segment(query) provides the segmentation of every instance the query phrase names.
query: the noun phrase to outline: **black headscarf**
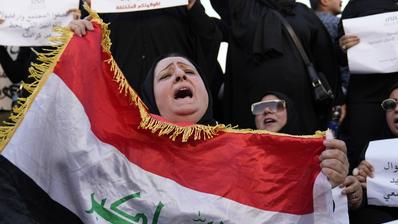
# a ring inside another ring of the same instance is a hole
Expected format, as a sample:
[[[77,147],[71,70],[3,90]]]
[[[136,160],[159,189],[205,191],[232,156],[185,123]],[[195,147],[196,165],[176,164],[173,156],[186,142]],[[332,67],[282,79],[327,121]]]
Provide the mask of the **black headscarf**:
[[[296,0],[260,0],[262,3],[272,9],[279,11],[280,13],[289,15],[293,14],[292,10],[296,5]]]
[[[259,0],[260,4],[263,9],[257,25],[252,46],[252,52],[254,53],[256,62],[260,62],[267,58],[275,58],[283,56],[283,47],[286,43],[284,42],[283,35],[284,30],[283,25],[280,18],[275,14],[280,13],[283,17],[295,15],[293,11],[297,4],[295,0]],[[272,30],[272,32],[268,31]]]
[[[205,78],[206,77],[196,63],[187,57],[183,55],[176,53],[171,53],[173,54],[168,54],[161,56],[155,60],[150,69],[146,77],[141,89],[141,96],[143,101],[146,105],[152,114],[161,115],[157,106],[154,94],[154,75],[155,69],[159,61],[169,57],[181,57],[186,59],[192,63],[198,72],[202,79],[207,91],[208,97],[208,107],[205,113],[202,118],[196,123],[206,125],[215,125],[216,123],[213,117],[212,107],[213,105],[211,94],[209,87]]]
[[[273,95],[277,97],[281,100],[284,100],[286,103],[287,121],[285,125],[279,132],[280,133],[290,134],[293,135],[297,135],[301,134],[300,131],[297,115],[294,106],[293,102],[291,101],[289,97],[282,93],[274,91],[270,91],[265,93],[262,97],[262,98],[267,95]]]

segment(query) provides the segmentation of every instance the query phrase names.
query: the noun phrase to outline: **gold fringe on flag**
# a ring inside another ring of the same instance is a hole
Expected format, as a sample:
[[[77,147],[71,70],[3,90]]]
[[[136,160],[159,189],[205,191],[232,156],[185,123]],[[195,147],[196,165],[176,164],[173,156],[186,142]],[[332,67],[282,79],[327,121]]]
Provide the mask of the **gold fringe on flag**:
[[[51,49],[44,50],[40,53],[34,51],[37,56],[37,60],[41,63],[31,63],[29,70],[30,75],[29,76],[30,83],[22,83],[20,88],[26,90],[29,95],[28,97],[19,98],[16,104],[12,109],[11,115],[9,117],[0,127],[0,152],[2,151],[9,141],[22,121],[26,113],[31,106],[33,101],[44,85],[49,76],[53,70],[63,52],[73,35],[73,33],[67,28],[58,27],[54,30],[61,35],[59,36],[51,37],[50,41],[54,43],[61,44]]]
[[[107,24],[103,22],[99,15],[95,12],[85,3],[84,7],[89,13],[93,21],[99,24],[102,29],[102,39],[101,43],[103,52],[108,54],[110,58],[104,62],[109,63],[111,71],[114,73],[114,80],[118,83],[120,93],[131,97],[131,101],[138,107],[141,117],[140,128],[156,133],[160,136],[165,135],[174,141],[181,136],[181,142],[187,142],[193,135],[193,140],[203,140],[210,139],[222,132],[249,134],[269,134],[283,136],[293,136],[288,134],[274,133],[262,130],[243,129],[241,130],[230,125],[218,124],[214,126],[197,124],[189,126],[178,126],[174,124],[158,120],[150,115],[147,108],[138,95],[129,84],[111,54],[110,47],[111,49],[110,31]],[[12,112],[8,120],[4,122],[0,129],[0,152],[3,150],[20,124],[33,101],[44,85],[49,76],[52,72],[59,59],[73,36],[73,32],[66,28],[58,27],[54,29],[61,35],[56,37],[51,37],[50,41],[59,44],[55,49],[47,50],[40,53],[36,52],[39,63],[32,63],[29,69],[30,74],[29,78],[33,82],[21,84],[21,88],[25,89],[30,95],[24,98],[19,98],[16,106],[13,107]],[[314,135],[300,136],[295,137],[322,137],[326,133],[318,131]]]

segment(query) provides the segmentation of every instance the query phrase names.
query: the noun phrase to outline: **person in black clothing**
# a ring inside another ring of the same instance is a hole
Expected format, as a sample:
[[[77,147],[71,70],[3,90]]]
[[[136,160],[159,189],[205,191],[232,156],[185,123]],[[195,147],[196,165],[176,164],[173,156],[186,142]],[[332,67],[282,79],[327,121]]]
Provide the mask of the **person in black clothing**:
[[[216,24],[215,20],[207,16],[203,7],[199,1],[194,0],[190,0],[188,6],[183,6],[152,10],[122,13],[102,14],[100,15],[103,20],[110,23],[109,27],[111,32],[110,37],[112,42],[111,51],[118,65],[124,74],[131,86],[135,89],[140,89],[142,84],[146,77],[146,73],[155,59],[161,55],[177,52],[181,54],[186,55],[195,60],[208,75],[206,79],[211,85],[219,66],[217,59],[219,46],[221,42],[222,35]],[[72,29],[75,30],[75,27],[85,27],[72,24]]]
[[[351,169],[359,165],[360,159],[360,155],[362,151],[366,146],[369,141],[383,138],[383,132],[386,128],[386,124],[383,111],[379,104],[385,96],[390,84],[398,81],[398,72],[379,74],[356,74],[351,72],[351,76],[347,94],[347,116],[345,121],[343,122],[341,130],[346,137],[347,146]],[[351,0],[345,8],[342,14],[342,20],[388,12],[398,11],[398,5],[396,0]],[[344,52],[359,42],[358,36],[350,35],[344,35],[344,31],[342,26],[340,26],[340,46]],[[344,53],[342,61],[347,65],[346,55]]]
[[[160,57],[154,61],[142,86],[141,95],[144,102],[152,114],[158,115],[171,122],[176,123],[180,122],[194,124],[215,125],[216,121],[213,117],[212,104],[213,102],[209,87],[205,79],[205,75],[199,66],[192,60],[183,55],[176,53],[172,53]]]
[[[337,98],[335,105],[343,104],[342,91],[341,93],[339,70],[329,35],[319,18],[306,6],[293,0],[229,0],[231,23],[231,35],[227,58],[225,93],[226,108],[225,108],[227,120],[233,124],[237,124],[242,128],[254,128],[254,122],[251,116],[250,105],[260,99],[265,90],[283,92],[295,103],[299,126],[299,134],[312,134],[317,130],[326,129],[326,120],[332,104],[321,108],[316,105],[313,95],[313,88],[310,81],[303,61],[281,21],[274,12],[278,11],[289,22],[300,39],[307,53],[318,71],[325,74]]]
[[[364,150],[361,156],[361,160],[362,160],[356,169],[354,169],[354,174],[361,183],[363,187],[364,191],[362,207],[360,210],[351,213],[351,223],[383,223],[398,219],[398,207],[393,207],[368,205],[367,200],[366,190],[367,182],[367,178],[373,177],[374,173],[374,168],[369,162],[365,160],[365,156],[366,150]],[[382,101],[381,107],[385,112],[385,122],[389,128],[384,129],[383,139],[394,138],[398,138],[398,128],[397,124],[398,116],[398,108],[397,104],[398,100],[398,83],[394,83],[391,89],[387,99]]]
[[[21,81],[26,79],[29,73],[28,74],[28,69],[30,65],[30,61],[32,52],[29,47],[20,47],[18,55],[16,60],[14,61],[8,53],[5,47],[6,46],[0,46],[0,63],[3,69],[10,80],[14,83],[18,83]]]

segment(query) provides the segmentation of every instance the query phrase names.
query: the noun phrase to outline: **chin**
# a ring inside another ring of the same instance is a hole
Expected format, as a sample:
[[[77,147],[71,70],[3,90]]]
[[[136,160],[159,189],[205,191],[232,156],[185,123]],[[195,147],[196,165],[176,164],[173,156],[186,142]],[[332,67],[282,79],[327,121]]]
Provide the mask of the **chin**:
[[[176,113],[175,116],[176,120],[178,120],[178,122],[183,122],[196,123],[200,120],[203,115],[204,114],[198,113],[183,113],[179,112],[181,113]]]

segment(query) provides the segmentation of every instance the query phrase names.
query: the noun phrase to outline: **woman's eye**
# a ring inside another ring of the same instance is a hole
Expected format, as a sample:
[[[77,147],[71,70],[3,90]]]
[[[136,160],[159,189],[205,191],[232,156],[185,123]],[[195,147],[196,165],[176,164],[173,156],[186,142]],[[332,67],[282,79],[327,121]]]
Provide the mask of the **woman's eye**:
[[[185,70],[185,73],[190,75],[194,75],[196,73],[192,70]]]
[[[169,78],[171,75],[172,74],[167,73],[163,75],[162,75],[159,80],[161,80]]]

